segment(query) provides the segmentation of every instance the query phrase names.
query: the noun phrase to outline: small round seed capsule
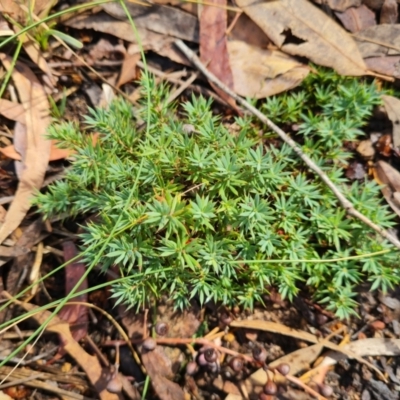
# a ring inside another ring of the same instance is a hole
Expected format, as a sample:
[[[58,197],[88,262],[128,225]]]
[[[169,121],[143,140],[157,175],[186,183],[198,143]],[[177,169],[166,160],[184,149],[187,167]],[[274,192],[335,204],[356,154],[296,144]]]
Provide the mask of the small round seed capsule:
[[[206,359],[204,353],[201,353],[197,358],[197,363],[201,366],[205,366],[209,364],[209,363]]]
[[[210,347],[211,348],[206,348],[203,353],[205,358],[208,363],[212,363],[216,361],[218,357],[218,355],[215,349]]]
[[[263,392],[267,395],[276,395],[276,394],[278,390],[277,385],[273,381],[269,379],[266,384],[265,384],[263,388]]]
[[[328,385],[322,384],[319,388],[320,394],[325,397],[329,397],[332,396],[333,392],[333,388],[332,387]]]
[[[114,375],[107,384],[106,388],[108,392],[116,394],[121,393],[122,389],[122,382],[119,376],[118,375]]]
[[[198,370],[198,364],[194,361],[190,361],[186,366],[186,374],[189,375],[194,375]]]
[[[284,363],[280,364],[275,368],[278,372],[284,376],[286,376],[290,371],[290,366],[288,364]]]
[[[165,336],[168,332],[169,328],[167,324],[164,322],[157,322],[155,326],[155,331],[157,335],[161,336]]]
[[[149,337],[145,339],[142,344],[144,349],[148,351],[151,351],[155,349],[157,345],[156,341],[153,338]]]
[[[238,356],[239,357],[235,357],[230,360],[229,365],[233,371],[238,372],[242,371],[244,367],[244,361],[242,357]]]
[[[267,357],[267,352],[264,348],[256,346],[253,350],[253,358],[257,361],[263,363],[266,361]]]

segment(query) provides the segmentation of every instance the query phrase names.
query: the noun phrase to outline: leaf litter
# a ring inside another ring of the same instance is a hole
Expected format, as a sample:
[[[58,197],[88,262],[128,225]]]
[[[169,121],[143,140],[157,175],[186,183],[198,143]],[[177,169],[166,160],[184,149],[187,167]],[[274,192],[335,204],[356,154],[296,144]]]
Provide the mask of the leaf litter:
[[[238,5],[248,15],[239,17],[239,22],[247,18],[246,27],[239,35],[234,25],[228,29],[226,10],[206,5],[210,15],[223,26],[205,39],[201,34],[202,25],[210,18],[199,19],[193,6],[178,7],[172,1],[168,7],[159,4],[151,6],[151,12],[143,12],[143,6],[127,4],[138,26],[145,48],[179,63],[188,65],[187,60],[171,45],[177,37],[202,46],[210,46],[203,52],[205,61],[212,60],[211,69],[215,72],[219,70],[223,81],[241,95],[262,98],[286,91],[299,85],[310,71],[303,57],[317,64],[328,66],[345,75],[367,75],[370,69],[391,76],[399,76],[396,68],[398,49],[397,25],[381,25],[393,22],[394,1],[331,0],[313,2],[322,3],[325,11],[335,12],[339,19],[345,14],[352,15],[352,22],[341,21],[349,31],[358,31],[357,35],[349,35],[336,21],[313,4],[304,0],[257,3],[246,0],[239,0]],[[14,160],[22,160],[20,187],[29,186],[23,193],[31,195],[30,184],[36,189],[40,188],[48,161],[69,157],[73,154],[67,151],[58,157],[52,155],[56,145],[42,139],[49,122],[48,114],[49,105],[45,100],[45,91],[30,74],[23,89],[17,72],[13,72],[15,85],[20,94],[21,104],[2,100],[0,106],[3,116],[19,123],[22,144],[18,145],[15,134],[14,144],[0,150]],[[366,364],[359,356],[398,356],[398,339],[368,338],[350,343],[338,350],[338,345],[328,342],[305,330],[293,329],[288,325],[263,321],[237,321],[233,322],[230,327],[236,335],[250,327],[258,331],[267,331],[277,335],[288,335],[294,339],[314,343],[277,358],[269,364],[273,366],[280,362],[290,363],[295,374],[311,368],[324,346],[332,349],[316,369],[353,357]],[[137,46],[130,27],[120,6],[116,4],[105,4],[101,12],[74,17],[63,23],[77,30],[87,28],[126,40]],[[153,388],[160,398],[182,398],[185,394],[177,383],[173,382],[174,373],[167,364],[175,358],[177,364],[182,365],[182,352],[177,356],[167,355],[166,348],[158,345],[157,352],[143,352],[142,360],[153,382]],[[29,208],[29,203],[23,201],[19,191],[6,216],[6,221],[0,231],[1,242],[20,224]],[[121,69],[118,86],[130,85],[140,74],[138,64],[138,47],[131,47],[131,57],[124,53],[125,70]],[[385,182],[390,189],[388,202],[396,202],[399,181],[398,170],[380,160],[374,168],[385,173],[380,183]],[[26,51],[43,72],[53,77],[62,75],[52,67],[48,69],[46,56],[37,48],[24,43]],[[40,239],[41,226],[25,249],[18,241],[14,247],[4,247],[4,256],[19,259]],[[96,357],[86,358],[85,351],[74,344],[70,353],[77,358],[78,364],[97,360]],[[68,324],[55,319],[55,325],[61,324],[62,328],[52,328],[66,342],[72,339]],[[398,109],[397,99],[385,100],[387,110],[395,128]],[[189,324],[187,316],[179,323],[165,309],[159,317],[174,327]],[[192,328],[173,334],[177,338],[191,336],[200,326],[201,318],[196,314]],[[92,371],[84,370],[91,381],[102,369],[96,361]],[[46,16],[48,11],[41,2],[36,2],[34,12]],[[15,14],[20,18],[25,16],[20,7],[2,11]],[[385,387],[374,384],[373,393],[385,392]],[[143,321],[138,321],[136,335],[142,336]],[[102,62],[102,57],[92,54],[94,64]],[[232,343],[245,352],[243,345],[235,338]],[[254,21],[263,33],[262,41],[254,26]],[[392,132],[394,145],[398,147],[396,130]],[[3,54],[4,66],[10,65],[10,61]],[[304,392],[298,392],[296,398],[307,396]],[[380,10],[380,22],[377,18],[376,10]],[[369,24],[373,25],[375,17],[375,26],[364,30]],[[30,99],[21,92],[31,93]],[[32,101],[35,95],[41,102]],[[234,388],[230,388],[231,393],[238,393]],[[110,58],[108,54],[104,58],[105,62]],[[240,393],[240,384],[236,388]]]

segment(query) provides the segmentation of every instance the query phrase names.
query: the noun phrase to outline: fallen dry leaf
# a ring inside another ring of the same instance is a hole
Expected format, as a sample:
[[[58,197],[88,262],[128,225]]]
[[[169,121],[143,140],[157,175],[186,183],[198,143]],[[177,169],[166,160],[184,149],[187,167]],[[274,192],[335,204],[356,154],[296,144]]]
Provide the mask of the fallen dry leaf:
[[[234,328],[239,328],[254,329],[276,333],[283,335],[292,337],[309,342],[314,343],[318,343],[319,339],[314,335],[310,333],[303,331],[291,328],[279,323],[269,321],[257,320],[244,320],[240,321],[236,320],[231,322],[230,326]]]
[[[104,12],[91,15],[79,15],[64,22],[65,25],[79,29],[92,29],[96,31],[106,33],[130,42],[136,44],[136,48],[129,49],[131,53],[140,53],[140,47],[137,42],[136,37],[129,22],[122,20],[118,20]],[[141,40],[141,44],[144,51],[151,50],[174,61],[185,65],[189,65],[187,58],[178,51],[173,45],[175,38],[138,26],[137,29]],[[196,40],[198,41],[198,35]]]
[[[382,6],[380,14],[380,24],[396,24],[396,23],[398,19],[398,5],[396,0],[385,0]]]
[[[204,5],[200,12],[200,59],[210,72],[211,72],[223,83],[229,88],[233,90],[233,77],[228,55],[226,29],[227,31],[227,10],[223,7],[227,7],[227,0],[211,0],[208,5]],[[211,85],[218,95],[230,104],[235,105],[234,100],[223,91],[210,82]]]
[[[315,3],[320,4],[325,4],[331,9],[337,11],[343,12],[350,7],[357,7],[361,5],[362,1],[363,0],[313,0]]]
[[[373,158],[375,154],[375,150],[371,141],[371,139],[367,139],[359,142],[359,143],[356,150],[364,159],[368,160]]]
[[[126,54],[122,65],[117,84],[116,86],[119,87],[129,82],[138,78],[137,69],[137,64],[141,57],[140,53],[128,54],[130,53]]]
[[[166,6],[154,5],[147,7],[129,2],[127,2],[126,6],[135,22],[135,25],[139,28],[144,28],[163,35],[189,41],[199,42],[199,26],[198,19],[192,15],[178,8]],[[101,5],[103,10],[113,17],[123,21],[127,21],[127,17],[124,10],[119,3],[109,3]]]
[[[25,123],[25,111],[23,107],[20,103],[16,103],[5,99],[0,99],[0,114],[9,119],[14,121],[18,121],[22,123]]]
[[[359,50],[364,58],[375,57],[399,55],[400,53],[400,24],[395,25],[377,25],[356,33],[354,37]]]
[[[73,338],[78,341],[85,337],[87,335],[88,325],[88,311],[87,307],[81,304],[66,304],[60,311],[58,315],[60,319],[69,323]],[[87,289],[88,285],[86,278],[78,287],[77,284],[86,270],[86,266],[83,262],[75,261],[65,265],[65,294],[69,294],[71,290],[76,288],[77,293]],[[67,262],[78,255],[78,250],[72,240],[63,242],[64,261]],[[87,302],[87,294],[85,293],[71,298],[71,301],[82,302]]]
[[[335,14],[342,23],[345,28],[349,31],[353,33],[364,30],[377,24],[376,19],[375,13],[368,8],[364,5],[360,5],[362,6],[349,8],[344,12],[335,12]]]
[[[384,0],[362,0],[363,3],[370,8],[374,10],[380,10],[384,2]]]
[[[283,363],[290,365],[290,374],[295,375],[306,369],[308,369],[313,362],[317,359],[323,348],[323,344],[314,344],[314,345],[299,349],[295,351],[277,359],[271,363],[267,364],[273,368],[274,368]]]
[[[17,62],[12,74],[15,85],[19,93],[20,99],[25,111],[25,122],[27,130],[27,143],[26,156],[23,162],[23,170],[15,196],[14,200],[7,213],[4,224],[0,227],[0,243],[2,243],[11,232],[16,229],[26,214],[30,207],[33,192],[41,187],[49,160],[50,150],[50,141],[46,139],[47,129],[50,123],[49,112],[50,108],[45,91],[38,81],[33,72],[24,64]],[[11,58],[4,54],[0,54],[0,58],[3,64],[7,69],[11,68]]]
[[[244,13],[241,14],[228,35],[229,40],[237,40],[245,42],[249,45],[256,46],[260,48],[265,49],[271,44],[271,41],[260,27]]]
[[[56,316],[54,316],[46,327],[47,331],[58,334],[65,350],[79,365],[86,374],[89,380],[98,393],[100,400],[115,400],[120,399],[118,395],[108,392],[106,388],[108,381],[106,378],[107,372],[101,366],[98,358],[87,353],[72,336],[68,324],[60,319]],[[8,293],[3,291],[3,296],[10,299],[21,307],[26,311],[35,311],[38,307],[32,304],[21,302],[15,299]],[[32,318],[40,325],[44,324],[51,314],[49,311],[40,311],[32,315]]]
[[[389,118],[392,123],[393,129],[392,136],[393,140],[393,144],[396,150],[400,150],[400,101],[398,98],[388,95],[382,95],[382,99],[387,113]]]
[[[246,97],[263,98],[277,94],[286,91],[299,85],[309,72],[309,67],[301,63],[292,57],[278,50],[265,50],[248,44],[242,41],[228,41],[229,58],[233,74],[234,85],[234,89],[237,94]]]
[[[400,201],[398,201],[398,196],[400,192],[400,173],[394,168],[384,161],[380,160],[375,165],[373,171],[375,180],[381,185],[385,185],[381,189],[383,195],[390,206],[395,213],[400,216]]]
[[[400,56],[388,56],[386,57],[373,57],[365,59],[364,60],[367,66],[370,70],[378,73],[384,75],[398,79],[400,79]]]
[[[374,338],[369,338],[355,341],[343,346],[343,350],[350,351],[354,354],[356,354],[361,357],[368,356],[400,356],[400,339]],[[322,365],[333,365],[347,357],[343,353],[335,352],[329,352],[322,361]]]
[[[47,61],[43,55],[43,51],[41,50],[39,45],[37,41],[32,38],[26,36],[22,36],[23,43],[23,47],[26,52],[32,61],[37,65],[40,70],[44,72],[47,77],[47,81],[52,90],[54,90],[54,86],[57,84],[56,73],[49,65]],[[15,33],[19,33],[20,29],[15,26]]]
[[[282,51],[294,55],[306,57],[317,64],[333,68],[342,75],[362,75],[367,73],[367,68],[352,37],[332,19],[322,11],[308,1],[304,0],[288,0],[261,2],[256,2],[252,0],[237,0],[237,4],[245,11],[247,15],[257,23],[267,35]]]
[[[124,58],[126,54],[126,49],[122,43],[112,44],[108,39],[102,38],[94,45],[93,45],[89,52],[89,56],[93,62],[98,61],[103,59],[112,60],[116,60]]]
[[[24,25],[30,16],[23,9],[20,5],[18,1],[12,0],[0,0],[0,12],[9,15],[14,19],[19,21]],[[47,16],[49,11],[57,2],[57,0],[36,0],[30,3],[32,7],[32,12],[40,17]],[[20,3],[23,4],[23,2]]]

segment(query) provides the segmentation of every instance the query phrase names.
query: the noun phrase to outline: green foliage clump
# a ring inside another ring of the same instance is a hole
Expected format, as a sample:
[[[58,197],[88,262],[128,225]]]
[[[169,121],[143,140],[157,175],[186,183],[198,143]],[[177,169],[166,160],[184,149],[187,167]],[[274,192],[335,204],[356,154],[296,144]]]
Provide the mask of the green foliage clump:
[[[203,98],[195,98],[179,107],[167,104],[168,89],[147,79],[143,87],[150,87],[151,108],[145,93],[141,109],[133,111],[131,105],[119,98],[107,109],[91,110],[86,119],[87,126],[101,135],[95,146],[70,123],[53,126],[49,136],[77,152],[65,179],[52,185],[46,194],[39,194],[35,202],[45,216],[65,212],[72,214],[87,212],[99,213],[96,222],[89,225],[82,237],[85,259],[91,262],[105,242],[102,264],[104,270],[118,264],[125,281],[113,287],[113,296],[130,307],[140,307],[163,295],[169,296],[179,308],[184,308],[194,296],[201,302],[213,301],[252,307],[255,302],[262,301],[268,287],[275,285],[282,295],[292,299],[306,284],[317,300],[324,302],[342,318],[354,313],[356,284],[366,281],[373,282],[372,289],[392,287],[400,282],[397,255],[388,251],[378,257],[350,257],[390,249],[390,245],[357,220],[348,218],[330,191],[310,173],[287,145],[268,140],[272,132],[266,132],[250,117],[237,118],[234,124],[226,124],[211,112],[211,103]],[[354,140],[379,99],[375,85],[338,77],[334,74],[321,73],[311,76],[297,92],[268,99],[262,107],[272,119],[282,123],[295,122],[303,148],[365,215],[385,229],[393,226],[391,214],[380,202],[379,188],[374,182],[348,183],[341,168],[350,155],[343,149],[343,142]]]

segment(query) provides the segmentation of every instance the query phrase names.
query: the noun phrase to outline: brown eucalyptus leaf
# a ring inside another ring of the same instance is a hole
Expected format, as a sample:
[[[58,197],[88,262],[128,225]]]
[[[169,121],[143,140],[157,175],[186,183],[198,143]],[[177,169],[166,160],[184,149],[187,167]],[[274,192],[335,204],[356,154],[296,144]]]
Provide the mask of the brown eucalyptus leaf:
[[[227,10],[224,8],[227,4],[227,0],[211,0],[209,5],[204,5],[200,12],[200,59],[210,72],[211,72],[229,88],[233,89],[234,85],[232,72],[229,60],[227,45],[227,37],[226,33],[227,27]],[[234,106],[234,100],[211,82],[210,83],[219,95],[223,99]]]
[[[238,18],[231,31],[229,35],[229,40],[237,40],[242,41],[248,44],[248,45],[257,46],[260,48],[265,49],[271,44],[271,40],[267,36],[263,30],[252,20],[245,14],[241,13],[240,17]]]
[[[304,370],[309,368],[311,364],[315,361],[321,352],[323,348],[323,344],[315,344],[310,346],[299,349],[293,352],[283,356],[275,360],[268,365],[273,368],[274,368],[281,364],[288,364],[290,367],[290,374],[295,375]]]
[[[400,24],[391,25],[385,24],[387,25],[377,25],[356,33],[354,37],[359,50],[364,58],[373,57],[377,57],[389,55],[400,55]]]
[[[384,2],[384,0],[363,0],[362,2],[368,7],[374,10],[380,10]]]
[[[349,31],[353,33],[366,29],[377,24],[376,19],[375,13],[368,8],[364,5],[360,5],[362,6],[349,8],[344,12],[335,12],[335,14],[342,23],[345,28]]]
[[[376,164],[383,173],[383,175],[380,175],[381,181],[382,183],[387,184],[392,188],[393,192],[400,192],[400,172],[385,161],[379,160]]]
[[[20,103],[16,103],[5,99],[0,99],[0,114],[9,119],[14,121],[18,121],[22,123],[25,123],[25,111],[23,107]]]
[[[394,194],[399,191],[398,189],[400,186],[400,173],[395,169],[385,162],[381,160],[375,164],[373,171],[375,180],[381,185],[384,185],[381,190],[387,202],[395,213],[400,216],[400,208]]]
[[[199,42],[199,23],[197,18],[190,14],[175,7],[155,5],[144,7],[143,5],[135,4],[127,1],[126,5],[137,27],[145,28],[157,33],[189,41]],[[117,3],[112,2],[101,5],[102,9],[115,18],[123,21],[127,21],[127,17],[123,8]]]
[[[126,54],[123,62],[118,80],[116,86],[119,87],[125,84],[138,78],[137,73],[137,64],[141,57],[140,53],[136,53],[132,54]]]
[[[31,204],[31,199],[35,190],[39,189],[42,185],[49,159],[50,151],[50,140],[46,140],[47,130],[50,123],[49,111],[50,107],[48,102],[46,93],[32,71],[24,64],[18,61],[12,73],[12,75],[15,85],[19,93],[20,99],[25,111],[25,121],[27,132],[27,138],[26,155],[23,161],[23,170],[13,202],[8,210],[4,223],[0,229],[0,243],[2,243],[11,232],[17,228],[29,209]],[[4,54],[0,54],[0,58],[6,69],[11,69],[11,58]]]
[[[63,243],[64,261],[69,263],[65,266],[65,293],[68,294],[74,289],[78,292],[83,292],[88,288],[87,278],[77,287],[78,282],[86,271],[86,265],[82,262],[78,260],[72,262],[68,262],[78,255],[78,249],[72,241],[68,240]],[[74,339],[78,341],[85,337],[87,335],[88,325],[88,311],[87,307],[81,304],[67,304],[59,312],[58,317],[62,320],[69,323],[71,332]],[[87,293],[72,297],[70,301],[81,302],[87,302]]]
[[[348,8],[353,7],[357,7],[361,5],[362,1],[363,0],[314,0],[315,3],[320,4],[325,4],[331,9],[336,11],[343,12],[347,10]]]
[[[385,57],[373,57],[364,59],[367,66],[370,70],[381,74],[393,77],[400,80],[400,56],[387,56]]]
[[[137,43],[137,39],[131,25],[128,21],[118,20],[104,12],[87,15],[79,15],[64,22],[65,25],[78,29],[92,29],[98,32],[106,33],[127,41],[136,44],[136,48],[130,47],[130,54],[139,53],[141,48]],[[174,61],[188,66],[188,61],[186,57],[173,46],[175,38],[161,33],[158,33],[144,27],[136,26],[141,39],[141,43],[143,50],[151,50],[158,54],[169,58]]]
[[[240,321],[236,320],[231,322],[230,327],[251,329],[255,329],[265,331],[276,333],[283,335],[292,337],[309,342],[314,343],[318,343],[318,338],[314,335],[310,333],[304,331],[291,328],[279,323],[269,321],[257,320],[244,320]]]
[[[352,37],[337,23],[322,11],[307,0],[288,0],[261,2],[253,0],[237,0],[237,4],[243,9],[246,14],[258,24],[272,41],[284,52],[294,55],[306,57],[317,64],[333,68],[339,73],[345,75],[363,75],[367,73],[367,68]]]
[[[294,58],[278,50],[267,50],[252,46],[242,41],[228,41],[228,47],[230,63],[233,72],[234,88],[235,92],[242,96],[258,98],[263,98],[283,92],[298,86],[309,73],[309,67],[303,64]]]
[[[0,12],[8,15],[17,20],[25,25],[25,22],[29,20],[30,17],[28,13],[26,13],[16,0],[0,0]],[[32,9],[33,13],[41,17],[47,16],[49,11],[57,2],[57,0],[37,0],[33,2],[29,2],[29,4],[32,3]],[[21,2],[21,4],[27,3],[26,0],[25,2]]]
[[[55,76],[55,72],[49,65],[37,41],[26,36],[22,36],[23,38],[23,48],[30,58],[37,66],[40,70],[44,72],[47,77],[47,82],[53,91],[55,85],[57,84],[57,80]],[[15,26],[14,29],[15,33],[19,33],[21,29]]]
[[[398,5],[396,0],[385,0],[382,6],[380,14],[380,24],[393,24],[397,23],[398,19]]]
[[[389,95],[382,95],[382,99],[387,113],[389,118],[392,123],[393,129],[392,136],[393,140],[393,144],[396,149],[400,149],[400,99]]]

